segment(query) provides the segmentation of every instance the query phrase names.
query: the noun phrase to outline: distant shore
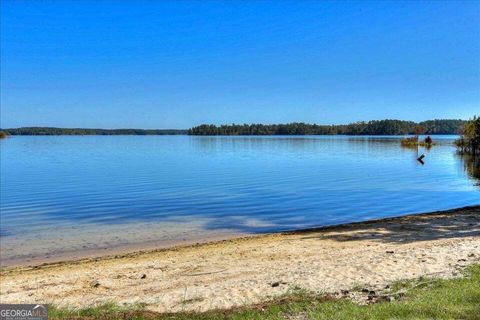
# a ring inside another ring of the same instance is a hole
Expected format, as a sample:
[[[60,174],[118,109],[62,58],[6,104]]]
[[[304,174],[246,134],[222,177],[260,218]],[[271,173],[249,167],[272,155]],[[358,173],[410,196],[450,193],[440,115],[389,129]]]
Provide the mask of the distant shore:
[[[204,124],[187,129],[145,129],[125,128],[117,129],[83,128],[39,127],[38,126],[0,129],[4,133],[10,135],[198,135],[205,136],[216,135],[238,136],[247,135],[404,135],[424,133],[429,135],[442,134],[458,134],[466,121],[459,119],[438,119],[419,122],[389,119],[376,120],[356,122],[348,124],[336,124],[326,125],[298,122],[279,124],[232,124],[224,125]]]
[[[61,307],[84,307],[106,302],[125,304],[143,303],[150,310],[164,312],[192,310],[199,311],[221,308],[227,308],[260,302],[296,288],[319,292],[336,292],[358,286],[376,288],[395,280],[432,276],[451,277],[458,269],[480,260],[480,205],[451,210],[299,231],[246,237],[203,244],[179,247],[26,267],[3,268],[0,274],[0,303],[10,303],[49,302]]]

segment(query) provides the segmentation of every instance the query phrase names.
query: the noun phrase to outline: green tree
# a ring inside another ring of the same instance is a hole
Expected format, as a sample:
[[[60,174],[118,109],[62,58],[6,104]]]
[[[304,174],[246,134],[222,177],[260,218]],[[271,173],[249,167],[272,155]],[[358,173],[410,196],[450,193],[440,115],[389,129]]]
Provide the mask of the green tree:
[[[474,116],[472,119],[466,122],[463,129],[461,138],[456,141],[456,144],[462,153],[467,153],[475,155],[480,154],[480,117]]]

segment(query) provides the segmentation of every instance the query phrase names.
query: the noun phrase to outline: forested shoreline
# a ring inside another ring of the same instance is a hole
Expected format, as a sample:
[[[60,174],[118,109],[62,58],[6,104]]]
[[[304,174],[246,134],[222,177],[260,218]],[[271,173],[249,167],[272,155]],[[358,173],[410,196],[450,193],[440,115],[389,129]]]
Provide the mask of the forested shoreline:
[[[374,120],[366,122],[358,122],[345,125],[323,125],[300,123],[279,124],[263,125],[265,124],[223,125],[219,126],[206,124],[194,127],[188,130],[188,134],[193,135],[401,135],[414,134],[421,127],[424,134],[458,134],[462,129],[466,121],[454,119],[446,120],[430,120],[417,123],[412,121],[394,120]]]
[[[456,142],[456,144],[461,153],[475,155],[480,155],[480,117],[474,116],[472,119],[465,123],[462,133],[461,137]]]
[[[236,124],[218,126],[210,124],[205,124],[194,127],[187,130],[179,129],[98,129],[76,128],[36,127],[26,127],[7,129],[0,129],[8,135],[187,135],[299,135],[401,135],[414,134],[418,127],[422,127],[425,134],[459,134],[467,121],[454,119],[448,119],[446,120],[430,120],[417,123],[412,121],[394,120],[374,120],[366,122],[359,122],[342,125],[324,125],[300,123],[276,124],[244,124],[240,125]]]
[[[39,127],[20,127],[22,128],[6,129],[0,129],[2,131],[10,135],[172,135],[187,134],[188,130],[170,129],[97,129],[75,128]]]

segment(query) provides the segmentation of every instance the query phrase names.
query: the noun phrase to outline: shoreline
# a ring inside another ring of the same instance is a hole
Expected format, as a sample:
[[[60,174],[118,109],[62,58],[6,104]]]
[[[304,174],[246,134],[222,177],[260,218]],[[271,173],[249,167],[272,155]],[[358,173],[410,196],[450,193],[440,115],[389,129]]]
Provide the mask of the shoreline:
[[[152,241],[118,245],[108,248],[94,248],[87,250],[82,250],[80,256],[74,252],[66,251],[59,256],[52,258],[44,258],[46,257],[16,259],[11,262],[8,259],[6,264],[0,263],[0,273],[11,270],[24,269],[34,269],[54,265],[80,263],[90,261],[108,260],[144,254],[174,250],[178,250],[184,248],[192,248],[207,245],[226,243],[233,241],[249,240],[253,238],[267,237],[278,235],[290,235],[341,230],[346,228],[358,226],[367,226],[370,224],[395,221],[401,218],[406,218],[414,216],[424,216],[435,215],[441,213],[453,213],[457,211],[475,209],[480,208],[480,205],[473,205],[464,207],[428,212],[412,213],[391,217],[372,219],[363,221],[351,222],[299,229],[283,231],[260,233],[220,232],[216,234],[210,234],[203,237],[197,236],[187,240],[173,240]]]
[[[219,232],[216,234],[210,234],[204,237],[193,237],[187,240],[181,240],[175,239],[169,240],[151,241],[136,243],[131,243],[121,244],[110,247],[106,247],[87,249],[82,249],[80,254],[78,251],[69,251],[63,252],[59,255],[52,258],[39,257],[37,258],[24,258],[8,260],[5,264],[3,260],[0,265],[0,272],[18,269],[28,269],[37,268],[43,266],[56,265],[66,263],[71,263],[94,260],[119,258],[142,253],[157,252],[185,247],[196,246],[212,243],[237,239],[257,235],[252,235],[232,232],[228,233],[224,232]]]
[[[460,269],[480,261],[480,205],[444,211],[427,213],[291,232],[259,235],[186,246],[48,264],[32,267],[22,267],[3,269],[0,273],[0,303],[49,303],[62,308],[79,308],[100,305],[107,302],[125,306],[142,304],[147,310],[159,312],[204,311],[215,309],[226,309],[263,302],[300,288],[309,292],[334,293],[360,286],[376,290],[394,281],[402,279],[414,279],[425,276],[450,278],[457,275]]]

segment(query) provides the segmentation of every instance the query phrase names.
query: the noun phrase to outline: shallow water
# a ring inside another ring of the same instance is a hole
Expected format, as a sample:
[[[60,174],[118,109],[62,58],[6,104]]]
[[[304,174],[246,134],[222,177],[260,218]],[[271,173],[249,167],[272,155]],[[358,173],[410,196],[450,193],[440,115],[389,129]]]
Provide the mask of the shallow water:
[[[8,265],[83,256],[117,248],[137,248],[228,237],[234,235],[297,229],[452,208],[480,203],[479,177],[474,177],[478,164],[458,156],[452,144],[455,136],[436,136],[437,145],[429,150],[401,148],[399,141],[400,137],[340,136],[198,137],[192,136],[15,136],[1,141],[1,221],[0,225],[1,265]],[[426,155],[423,165],[416,161],[417,153]]]

